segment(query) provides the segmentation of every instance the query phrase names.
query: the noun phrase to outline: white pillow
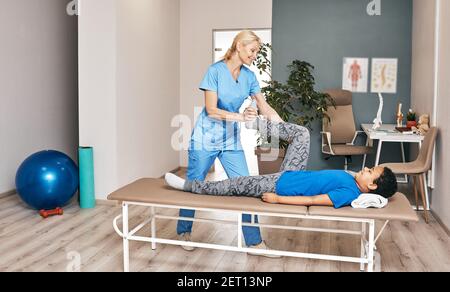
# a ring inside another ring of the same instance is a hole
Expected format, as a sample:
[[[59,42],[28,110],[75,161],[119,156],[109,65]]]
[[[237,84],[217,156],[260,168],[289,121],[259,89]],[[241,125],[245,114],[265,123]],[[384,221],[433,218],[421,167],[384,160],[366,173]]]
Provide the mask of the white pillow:
[[[384,208],[388,203],[388,199],[385,198],[380,195],[371,193],[363,193],[356,199],[351,203],[351,207],[359,209],[372,208]]]

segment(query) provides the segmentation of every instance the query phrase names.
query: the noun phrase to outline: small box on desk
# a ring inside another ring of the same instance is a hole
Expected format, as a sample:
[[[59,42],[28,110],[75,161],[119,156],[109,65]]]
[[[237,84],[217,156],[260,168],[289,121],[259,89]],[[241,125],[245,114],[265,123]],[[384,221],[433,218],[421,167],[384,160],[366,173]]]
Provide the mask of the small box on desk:
[[[411,127],[395,127],[396,130],[401,133],[406,134],[414,134],[414,133]]]

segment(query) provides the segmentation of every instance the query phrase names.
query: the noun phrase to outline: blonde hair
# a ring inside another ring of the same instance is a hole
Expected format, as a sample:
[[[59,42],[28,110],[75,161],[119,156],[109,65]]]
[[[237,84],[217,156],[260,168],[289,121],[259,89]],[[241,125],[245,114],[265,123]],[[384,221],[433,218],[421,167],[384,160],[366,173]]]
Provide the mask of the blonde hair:
[[[237,46],[238,42],[245,46],[251,43],[256,41],[257,43],[261,45],[262,41],[261,40],[253,31],[249,30],[243,30],[235,37],[231,47],[228,50],[223,58],[223,60],[227,61],[230,60],[233,55],[237,50]]]

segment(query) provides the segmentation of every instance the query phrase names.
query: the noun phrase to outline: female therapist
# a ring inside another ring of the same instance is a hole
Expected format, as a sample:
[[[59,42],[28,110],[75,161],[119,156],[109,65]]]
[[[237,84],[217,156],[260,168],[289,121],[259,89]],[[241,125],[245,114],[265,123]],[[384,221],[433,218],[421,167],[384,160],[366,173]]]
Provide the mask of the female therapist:
[[[204,91],[205,101],[205,107],[199,117],[192,134],[188,154],[189,158],[187,173],[187,180],[204,180],[215,159],[219,159],[229,178],[249,175],[245,157],[240,141],[240,135],[239,122],[253,121],[258,115],[256,108],[248,107],[242,115],[239,110],[245,100],[250,97],[255,100],[260,113],[273,121],[282,122],[278,114],[268,105],[260,91],[259,85],[255,74],[243,64],[250,66],[256,58],[260,48],[261,40],[254,32],[246,30],[239,33],[235,38],[231,47],[227,52],[223,60],[211,65],[208,69],[200,85],[200,90]],[[267,247],[261,237],[259,227],[247,227],[243,226],[243,233],[246,245],[255,248],[267,249]],[[179,220],[177,227],[177,233],[181,240],[190,241],[190,235],[192,228],[192,221],[185,221]],[[181,210],[180,217],[194,217],[195,210]],[[251,222],[251,215],[243,215],[242,222]],[[195,247],[183,246],[187,250],[193,250]]]

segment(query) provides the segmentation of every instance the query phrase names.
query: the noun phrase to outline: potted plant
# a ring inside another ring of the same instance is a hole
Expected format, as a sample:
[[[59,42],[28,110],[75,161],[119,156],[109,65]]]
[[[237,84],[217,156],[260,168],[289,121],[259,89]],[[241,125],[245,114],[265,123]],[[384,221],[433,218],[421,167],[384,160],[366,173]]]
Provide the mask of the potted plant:
[[[287,67],[290,71],[286,84],[272,79],[271,73],[271,63],[268,57],[268,52],[273,48],[268,44],[263,44],[256,61],[256,66],[259,70],[261,75],[264,71],[272,80],[264,81],[267,85],[262,87],[261,91],[269,105],[278,113],[283,120],[307,127],[312,131],[312,123],[317,120],[321,120],[328,117],[327,112],[328,106],[333,105],[334,107],[334,102],[328,94],[314,91],[315,80],[311,72],[315,68],[307,62],[295,60]],[[260,174],[265,174],[278,172],[284,158],[285,150],[289,143],[285,141],[274,141],[267,133],[259,132],[258,146],[255,152],[258,158],[258,163]]]
[[[405,125],[409,128],[415,127],[417,126],[416,117],[416,113],[410,109],[409,110],[407,114],[407,125]]]

